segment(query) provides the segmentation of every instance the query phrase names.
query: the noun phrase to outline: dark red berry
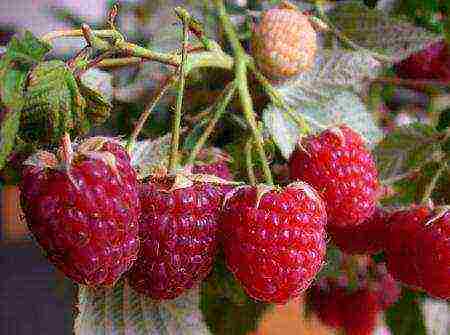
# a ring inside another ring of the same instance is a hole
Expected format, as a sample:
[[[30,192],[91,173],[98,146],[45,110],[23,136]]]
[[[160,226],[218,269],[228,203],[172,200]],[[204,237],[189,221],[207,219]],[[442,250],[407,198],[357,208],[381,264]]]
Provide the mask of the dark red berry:
[[[344,330],[346,335],[371,335],[375,327],[378,316],[380,312],[379,300],[376,293],[365,288],[360,288],[353,291],[345,287],[339,286],[336,282],[323,280],[318,284],[314,285],[311,290],[309,297],[311,308],[323,323],[333,328]]]
[[[446,41],[441,41],[433,44],[421,51],[412,55],[399,63],[395,65],[395,70],[398,76],[402,78],[415,79],[450,80],[450,51]]]
[[[345,331],[345,335],[372,335],[375,328],[378,316],[380,312],[380,307],[378,303],[378,298],[377,294],[367,289],[361,289],[352,293],[344,295],[340,305],[342,310],[342,327]]]
[[[296,183],[279,190],[271,189],[261,193],[259,189],[249,186],[240,188],[234,191],[224,203],[222,222],[223,226],[223,242],[227,266],[239,281],[247,293],[255,299],[275,303],[284,303],[289,299],[297,296],[308,287],[323,264],[326,249],[325,234],[326,215],[323,202],[312,188],[305,183]]]
[[[61,168],[57,168],[55,155],[40,152],[41,159],[33,166],[29,166],[25,169],[21,186],[21,197],[22,207],[29,227],[51,262],[71,279],[81,284],[90,285],[110,285],[117,281],[123,273],[127,271],[135,260],[139,249],[138,228],[138,220],[140,212],[136,175],[130,164],[129,156],[123,148],[116,142],[102,138],[92,138],[81,145],[79,150],[72,156],[68,147],[64,148],[66,158]]]
[[[343,320],[341,306],[341,301],[343,301],[345,294],[345,288],[335,286],[331,287],[326,284],[322,285],[314,284],[309,292],[309,299],[311,308],[321,321],[326,325],[333,328],[341,328],[343,324]]]
[[[309,136],[303,139],[291,157],[290,164],[290,177],[294,180],[301,180],[310,184],[320,193],[326,204],[329,225],[344,227],[361,224],[372,215],[375,209],[378,190],[378,174],[373,157],[365,146],[361,136],[347,126],[342,126],[328,129],[315,136]]]
[[[372,216],[365,220],[362,224],[355,226],[344,226],[330,225],[328,228],[328,232],[331,236],[334,243],[346,253],[355,254],[374,254],[383,250],[387,233],[387,227],[388,213],[380,208],[376,208]]]
[[[157,300],[172,299],[178,296],[205,278],[210,272],[217,249],[217,223],[219,207],[223,196],[220,188],[208,183],[196,183],[188,187],[173,189],[166,183],[151,181],[141,185],[140,196],[143,212],[140,221],[140,231],[141,247],[138,260],[130,271],[130,284],[137,291]]]
[[[424,290],[433,296],[445,299],[450,299],[450,210],[439,214],[427,207],[422,206],[394,212],[389,222],[389,237],[386,252],[386,259],[389,272],[398,280],[404,283]]]

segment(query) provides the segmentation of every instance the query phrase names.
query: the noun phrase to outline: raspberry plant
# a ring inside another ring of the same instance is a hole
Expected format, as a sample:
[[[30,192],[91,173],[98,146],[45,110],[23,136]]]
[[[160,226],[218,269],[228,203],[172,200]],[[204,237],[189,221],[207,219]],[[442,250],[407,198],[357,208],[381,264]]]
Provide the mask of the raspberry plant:
[[[351,334],[370,334],[383,315],[393,334],[425,333],[425,321],[419,306],[428,299],[449,299],[450,266],[449,175],[450,136],[448,86],[445,65],[450,63],[444,22],[433,32],[395,15],[404,12],[404,7],[386,9],[383,1],[373,10],[357,1],[339,2],[328,8],[320,1],[295,3],[272,1],[272,7],[261,11],[226,6],[222,0],[204,4],[203,20],[194,18],[195,8],[173,7],[174,16],[181,24],[179,49],[166,53],[128,41],[117,25],[118,6],[112,6],[105,29],[93,29],[86,23],[72,30],[55,31],[38,38],[29,33],[11,40],[0,60],[0,169],[5,182],[20,182],[24,214],[31,231],[51,262],[79,285],[75,334],[131,333],[136,334],[245,334],[257,327],[256,321],[271,304],[280,304],[306,293],[312,311],[327,324]],[[114,88],[113,98],[97,82],[110,70],[140,65],[154,69],[157,63],[165,69],[155,81],[151,97],[128,132],[117,120],[133,119],[127,114],[120,119],[120,102],[138,94],[135,86]],[[405,113],[394,97],[405,89],[428,96],[421,117],[400,125],[397,117]],[[67,61],[50,58],[53,40],[72,37],[83,37],[86,45]],[[148,136],[156,122],[158,108],[169,106],[171,125],[161,137]],[[113,119],[117,121],[112,130],[122,138],[86,138],[97,126]],[[195,99],[198,87],[207,87],[207,108]],[[221,26],[217,39],[211,37],[206,26]]]

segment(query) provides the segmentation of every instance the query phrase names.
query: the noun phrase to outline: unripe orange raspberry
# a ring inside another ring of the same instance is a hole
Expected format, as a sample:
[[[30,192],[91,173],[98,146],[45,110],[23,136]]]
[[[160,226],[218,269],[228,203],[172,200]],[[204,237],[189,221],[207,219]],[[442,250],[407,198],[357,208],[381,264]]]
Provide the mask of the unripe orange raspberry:
[[[259,68],[268,76],[278,78],[286,78],[296,75],[309,69],[313,63],[317,48],[316,33],[309,21],[308,17],[303,14],[294,6],[284,1],[280,6],[269,10],[263,13],[260,23],[254,29],[252,40],[252,52]]]

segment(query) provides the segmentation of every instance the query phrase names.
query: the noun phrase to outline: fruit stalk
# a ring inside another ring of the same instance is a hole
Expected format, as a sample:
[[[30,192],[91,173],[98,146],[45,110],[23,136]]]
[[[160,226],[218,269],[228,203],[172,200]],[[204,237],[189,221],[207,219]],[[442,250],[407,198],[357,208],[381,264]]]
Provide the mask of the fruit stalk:
[[[178,166],[179,160],[179,144],[180,134],[181,120],[183,100],[183,96],[185,85],[185,77],[186,55],[187,55],[186,48],[189,36],[189,32],[188,25],[184,16],[180,17],[182,21],[183,27],[182,54],[182,58],[181,63],[179,69],[179,83],[176,102],[176,107],[172,130],[171,152],[170,156],[169,165],[169,169],[173,171]]]
[[[253,167],[252,156],[252,150],[253,146],[252,139],[251,136],[247,141],[245,145],[245,153],[246,163],[247,173],[250,184],[250,185],[255,186],[257,183]]]
[[[236,83],[234,81],[228,84],[220,98],[214,113],[211,117],[206,128],[196,143],[187,161],[187,165],[193,165],[197,156],[200,151],[213,131],[217,123],[224,113],[228,105],[234,96],[236,89]]]
[[[255,144],[260,157],[265,178],[267,184],[273,185],[273,181],[268,161],[265,153],[262,135],[261,134],[258,128],[253,107],[253,103],[249,91],[247,77],[248,56],[240,43],[238,36],[226,12],[224,4],[222,0],[215,0],[215,5],[218,12],[219,19],[233,50],[235,61],[235,74],[241,103],[244,115],[254,138]]]
[[[263,87],[273,104],[285,110],[287,114],[299,127],[302,134],[308,134],[312,131],[309,126],[304,117],[295,113],[290,106],[285,103],[277,90],[273,86],[270,82],[257,68],[254,62],[249,62],[249,67],[254,74],[257,79]],[[320,128],[326,129],[325,125],[320,125]]]
[[[434,175],[433,176],[430,182],[425,189],[421,202],[421,203],[425,205],[429,203],[429,201],[431,198],[432,194],[436,187],[439,179],[445,171],[449,168],[447,163],[446,161],[442,161],[438,169]]]
[[[157,104],[162,97],[167,91],[176,81],[176,76],[170,76],[166,82],[157,92],[153,99],[145,110],[141,115],[135,128],[134,129],[132,134],[127,144],[127,151],[130,152],[134,144],[146,121]]]

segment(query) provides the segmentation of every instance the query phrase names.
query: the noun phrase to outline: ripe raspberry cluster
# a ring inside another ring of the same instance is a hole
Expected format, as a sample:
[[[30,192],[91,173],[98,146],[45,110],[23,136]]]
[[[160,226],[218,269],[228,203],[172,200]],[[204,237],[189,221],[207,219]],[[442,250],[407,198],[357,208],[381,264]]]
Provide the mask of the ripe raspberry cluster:
[[[80,144],[74,153],[68,141],[63,141],[59,160],[52,153],[40,152],[32,164],[25,169],[22,184],[22,204],[29,227],[53,264],[76,282],[87,285],[112,285],[123,275],[127,275],[132,288],[157,300],[175,298],[204,279],[209,274],[219,247],[223,247],[227,266],[250,297],[266,302],[283,303],[300,294],[309,287],[325,262],[327,230],[335,244],[347,253],[370,254],[385,251],[388,271],[398,280],[440,298],[449,299],[450,247],[450,211],[439,211],[423,206],[389,212],[377,206],[378,179],[374,161],[359,135],[346,125],[328,129],[317,135],[303,138],[290,161],[291,184],[285,187],[253,186],[232,187],[233,183],[206,174],[154,175],[139,182],[126,151],[113,139],[92,138]],[[348,299],[372,301],[375,290],[365,291],[339,294]],[[203,165],[204,171],[213,171],[217,163],[215,159],[212,166]],[[369,314],[376,314],[378,309],[374,308]]]

